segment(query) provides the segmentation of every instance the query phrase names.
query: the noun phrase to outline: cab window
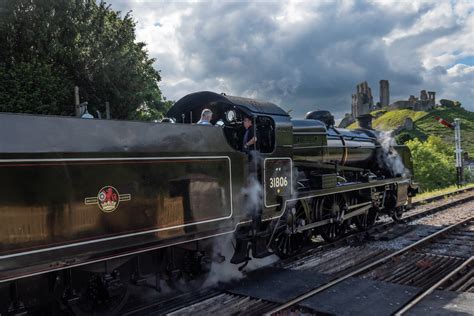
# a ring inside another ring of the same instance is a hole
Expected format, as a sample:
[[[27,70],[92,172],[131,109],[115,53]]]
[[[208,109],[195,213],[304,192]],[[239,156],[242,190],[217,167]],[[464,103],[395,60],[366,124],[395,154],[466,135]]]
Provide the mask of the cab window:
[[[274,151],[275,145],[275,132],[274,121],[270,117],[262,116],[258,116],[256,120],[257,132],[257,148],[260,152],[265,153],[270,153]]]
[[[256,149],[262,153],[269,153],[273,152],[275,145],[275,136],[274,121],[269,117],[263,116],[259,116],[252,119],[255,125],[256,129],[257,142]],[[235,120],[224,120],[224,133],[229,144],[237,151],[242,151],[243,139],[245,133],[245,129],[243,124],[243,120],[246,115],[242,112],[236,112],[235,115],[229,115],[230,118],[235,117]],[[254,126],[250,127],[254,129]]]

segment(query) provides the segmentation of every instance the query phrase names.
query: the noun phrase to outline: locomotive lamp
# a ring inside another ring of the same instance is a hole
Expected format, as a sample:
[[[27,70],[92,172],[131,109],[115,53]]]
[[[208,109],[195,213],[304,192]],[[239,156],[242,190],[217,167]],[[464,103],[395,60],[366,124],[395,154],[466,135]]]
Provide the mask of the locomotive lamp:
[[[236,114],[234,110],[230,110],[225,113],[227,121],[230,122],[234,121],[236,117]]]

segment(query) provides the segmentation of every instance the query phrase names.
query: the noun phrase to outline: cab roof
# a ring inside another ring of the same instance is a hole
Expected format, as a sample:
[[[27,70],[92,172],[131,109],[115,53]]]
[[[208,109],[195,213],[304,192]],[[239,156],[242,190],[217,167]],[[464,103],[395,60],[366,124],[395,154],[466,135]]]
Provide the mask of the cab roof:
[[[224,94],[220,94],[208,91],[203,91],[190,94],[187,95],[176,102],[173,107],[171,107],[166,116],[169,117],[180,118],[182,114],[186,114],[209,105],[214,105],[220,103],[232,106],[245,112],[248,114],[264,114],[285,116],[289,116],[288,113],[275,104],[270,102],[262,101],[258,101],[253,99],[233,96],[229,96]]]

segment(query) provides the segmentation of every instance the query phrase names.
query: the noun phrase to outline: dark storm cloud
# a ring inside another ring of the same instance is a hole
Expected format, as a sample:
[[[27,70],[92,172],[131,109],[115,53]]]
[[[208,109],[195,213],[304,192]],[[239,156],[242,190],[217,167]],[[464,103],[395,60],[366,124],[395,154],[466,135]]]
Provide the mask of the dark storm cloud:
[[[434,73],[448,75],[447,68],[443,66],[426,70],[421,57],[423,53],[422,47],[444,36],[450,36],[462,30],[462,24],[453,19],[443,20],[440,26],[419,31],[423,26],[416,25],[426,16],[430,17],[437,12],[435,3],[415,3],[416,9],[396,10],[389,5],[378,5],[368,1],[321,1],[288,3],[284,2],[199,2],[195,3],[171,2],[142,2],[132,4],[120,1],[112,3],[115,8],[125,11],[133,9],[140,26],[141,17],[150,15],[153,10],[158,12],[149,24],[160,26],[141,30],[148,35],[152,32],[159,35],[172,21],[165,19],[171,15],[181,11],[172,36],[174,41],[169,51],[154,50],[155,43],[148,43],[151,55],[158,58],[157,68],[162,69],[163,91],[168,98],[177,99],[187,93],[207,89],[215,91],[273,101],[288,109],[297,117],[314,108],[328,108],[339,117],[350,110],[351,96],[358,82],[368,81],[377,102],[379,95],[379,79],[390,79],[391,100],[405,99],[411,94],[417,95],[421,89],[442,91],[445,81],[434,77]],[[467,73],[469,69],[458,69],[458,73]],[[400,36],[395,31],[408,33]],[[387,37],[392,37],[387,44]]]
[[[322,5],[300,4],[298,9],[315,14],[302,22],[291,25],[290,21],[274,19],[282,9],[282,5],[262,3],[233,3],[229,5],[198,5],[193,12],[193,18],[184,19],[178,32],[184,51],[189,59],[198,58],[202,66],[194,72],[191,66],[189,76],[197,80],[212,77],[220,77],[226,79],[236,94],[248,94],[263,99],[270,99],[294,109],[295,114],[300,115],[315,106],[328,107],[339,113],[347,112],[350,107],[350,96],[358,82],[368,80],[376,94],[379,79],[389,78],[395,86],[399,82],[419,84],[421,79],[418,73],[421,69],[421,64],[404,72],[392,70],[386,58],[386,49],[380,38],[389,33],[401,20],[384,14],[381,9],[363,2],[353,5],[349,14],[340,17],[332,2]],[[406,23],[413,23],[416,14],[403,16]]]

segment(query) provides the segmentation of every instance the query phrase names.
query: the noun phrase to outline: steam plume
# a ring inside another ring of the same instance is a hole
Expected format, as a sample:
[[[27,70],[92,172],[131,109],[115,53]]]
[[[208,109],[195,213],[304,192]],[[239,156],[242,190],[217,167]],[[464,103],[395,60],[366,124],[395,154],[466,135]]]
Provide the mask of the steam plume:
[[[377,159],[380,166],[384,167],[388,167],[391,171],[393,175],[409,176],[410,174],[409,170],[405,167],[400,156],[394,147],[398,144],[392,136],[392,132],[390,131],[388,132],[381,132],[378,136],[378,140],[381,145],[381,149],[378,154]]]

